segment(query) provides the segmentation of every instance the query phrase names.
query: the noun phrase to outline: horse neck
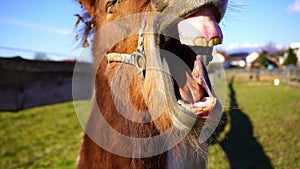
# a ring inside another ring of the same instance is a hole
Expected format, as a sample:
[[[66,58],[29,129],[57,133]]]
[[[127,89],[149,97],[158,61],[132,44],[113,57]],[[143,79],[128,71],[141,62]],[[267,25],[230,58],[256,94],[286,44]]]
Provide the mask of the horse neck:
[[[96,100],[96,104],[90,116],[83,139],[78,167],[79,168],[88,168],[111,169],[119,168],[120,169],[139,169],[143,168],[148,169],[154,169],[159,168],[166,169],[167,157],[167,152],[161,155],[148,158],[138,158],[136,159],[119,156],[107,151],[96,144],[87,133],[90,131],[96,133],[94,137],[99,137],[103,139],[107,139],[112,145],[117,144],[122,144],[119,140],[112,138],[113,136],[108,136],[104,133],[101,125],[98,120],[98,113],[101,113],[110,126],[122,134],[131,137],[150,137],[159,134],[153,123],[143,124],[134,123],[122,116],[115,105],[117,100],[113,101],[113,90],[115,86],[123,85],[121,88],[125,89],[124,85],[127,84],[137,87],[134,83],[138,83],[137,80],[132,80],[131,77],[134,77],[134,66],[126,65],[119,63],[112,63],[108,68],[106,62],[102,62],[97,69],[95,98]],[[126,98],[126,93],[120,93],[121,96]],[[118,100],[127,102],[129,100]],[[99,108],[100,112],[95,109]]]
[[[200,154],[195,153],[195,148],[188,143],[184,141],[180,143],[172,149],[160,155],[147,158],[135,159],[118,156],[103,149],[90,140],[90,138],[86,135],[84,139],[83,149],[91,154],[85,156],[96,158],[88,160],[85,165],[94,165],[100,168],[102,167],[106,169],[121,168],[119,169],[126,168],[134,169],[149,168],[174,169],[193,168],[196,166],[202,166],[200,168],[204,168],[203,166],[206,166],[206,157]],[[112,99],[112,90],[111,88],[114,82],[118,85],[124,85],[124,82],[120,79],[127,79],[124,81],[129,81],[130,73],[127,72],[134,72],[134,67],[129,65],[123,65],[119,63],[110,64],[111,68],[107,69],[107,64],[103,61],[98,70],[100,71],[98,75],[99,81],[96,81],[96,96],[99,108],[102,114],[115,130],[124,135],[131,137],[138,137],[142,138],[151,137],[160,134],[154,123],[140,124],[134,123],[123,117],[114,105],[116,103]],[[100,113],[98,112],[92,112],[88,126],[98,129],[99,134],[101,138],[106,138],[106,135],[101,135],[101,127],[93,114]],[[120,144],[118,139],[110,138],[111,144]],[[206,152],[205,148],[205,144],[203,147],[203,152]],[[98,164],[93,163],[92,161],[98,161]]]

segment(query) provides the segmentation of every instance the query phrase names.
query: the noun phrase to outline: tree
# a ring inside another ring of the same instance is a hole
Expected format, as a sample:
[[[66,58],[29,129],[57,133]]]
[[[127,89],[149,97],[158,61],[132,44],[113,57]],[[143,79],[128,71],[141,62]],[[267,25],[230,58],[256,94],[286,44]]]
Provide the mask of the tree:
[[[275,43],[271,42],[270,42],[264,46],[263,49],[263,50],[269,52],[267,53],[273,54],[277,52],[277,51],[281,49],[277,47]]]
[[[298,60],[297,56],[292,48],[289,48],[287,57],[283,64],[286,65],[296,65]]]
[[[260,67],[264,67],[264,68],[268,66],[268,62],[269,63],[267,58],[268,54],[268,52],[267,51],[263,51],[260,55],[258,61],[258,62],[260,66]]]

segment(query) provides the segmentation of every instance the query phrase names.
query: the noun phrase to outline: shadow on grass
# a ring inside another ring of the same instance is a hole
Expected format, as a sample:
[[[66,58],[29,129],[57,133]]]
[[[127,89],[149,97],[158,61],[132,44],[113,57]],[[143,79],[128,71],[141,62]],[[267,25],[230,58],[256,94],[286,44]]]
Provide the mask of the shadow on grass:
[[[249,118],[242,111],[239,107],[236,97],[236,94],[233,86],[234,80],[234,76],[228,85],[230,93],[230,109],[229,113],[231,126],[229,133],[227,133],[226,137],[220,144],[227,156],[230,163],[231,169],[271,169],[273,168],[269,158],[266,155],[262,147],[253,135],[253,127],[251,122]],[[257,97],[253,99],[258,99]]]

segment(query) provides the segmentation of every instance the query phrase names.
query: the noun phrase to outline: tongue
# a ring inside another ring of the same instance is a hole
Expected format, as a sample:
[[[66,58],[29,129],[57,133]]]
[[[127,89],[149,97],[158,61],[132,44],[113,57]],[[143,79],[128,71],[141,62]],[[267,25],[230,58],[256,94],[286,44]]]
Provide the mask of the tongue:
[[[201,62],[200,57],[196,57],[196,59],[194,63],[194,67],[192,73],[192,78],[187,72],[186,77],[187,79],[185,85],[179,88],[180,95],[183,100],[190,103],[195,103],[202,99],[203,98],[205,94],[205,90],[203,87],[204,84],[202,75],[203,76]]]
[[[204,82],[205,84],[204,79],[205,81],[204,76],[202,68],[203,70],[203,68],[200,56],[198,55],[196,58],[195,62],[194,63],[194,67],[192,73],[193,78],[199,85],[203,86],[205,85]]]
[[[188,17],[184,19],[178,23],[178,30],[181,43],[186,45],[195,46],[211,46],[219,44],[222,42],[223,36],[220,28],[218,24],[214,18],[210,13],[210,11],[202,11]]]

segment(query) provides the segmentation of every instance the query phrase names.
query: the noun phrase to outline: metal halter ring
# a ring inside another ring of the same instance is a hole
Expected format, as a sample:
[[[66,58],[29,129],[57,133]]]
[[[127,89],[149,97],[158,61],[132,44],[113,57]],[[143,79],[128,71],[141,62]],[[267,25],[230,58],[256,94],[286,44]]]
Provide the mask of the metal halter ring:
[[[145,70],[146,68],[146,61],[145,57],[142,53],[138,52],[134,52],[132,55],[132,57],[131,64],[135,66],[136,66],[136,67],[138,70],[138,72],[141,72]]]

